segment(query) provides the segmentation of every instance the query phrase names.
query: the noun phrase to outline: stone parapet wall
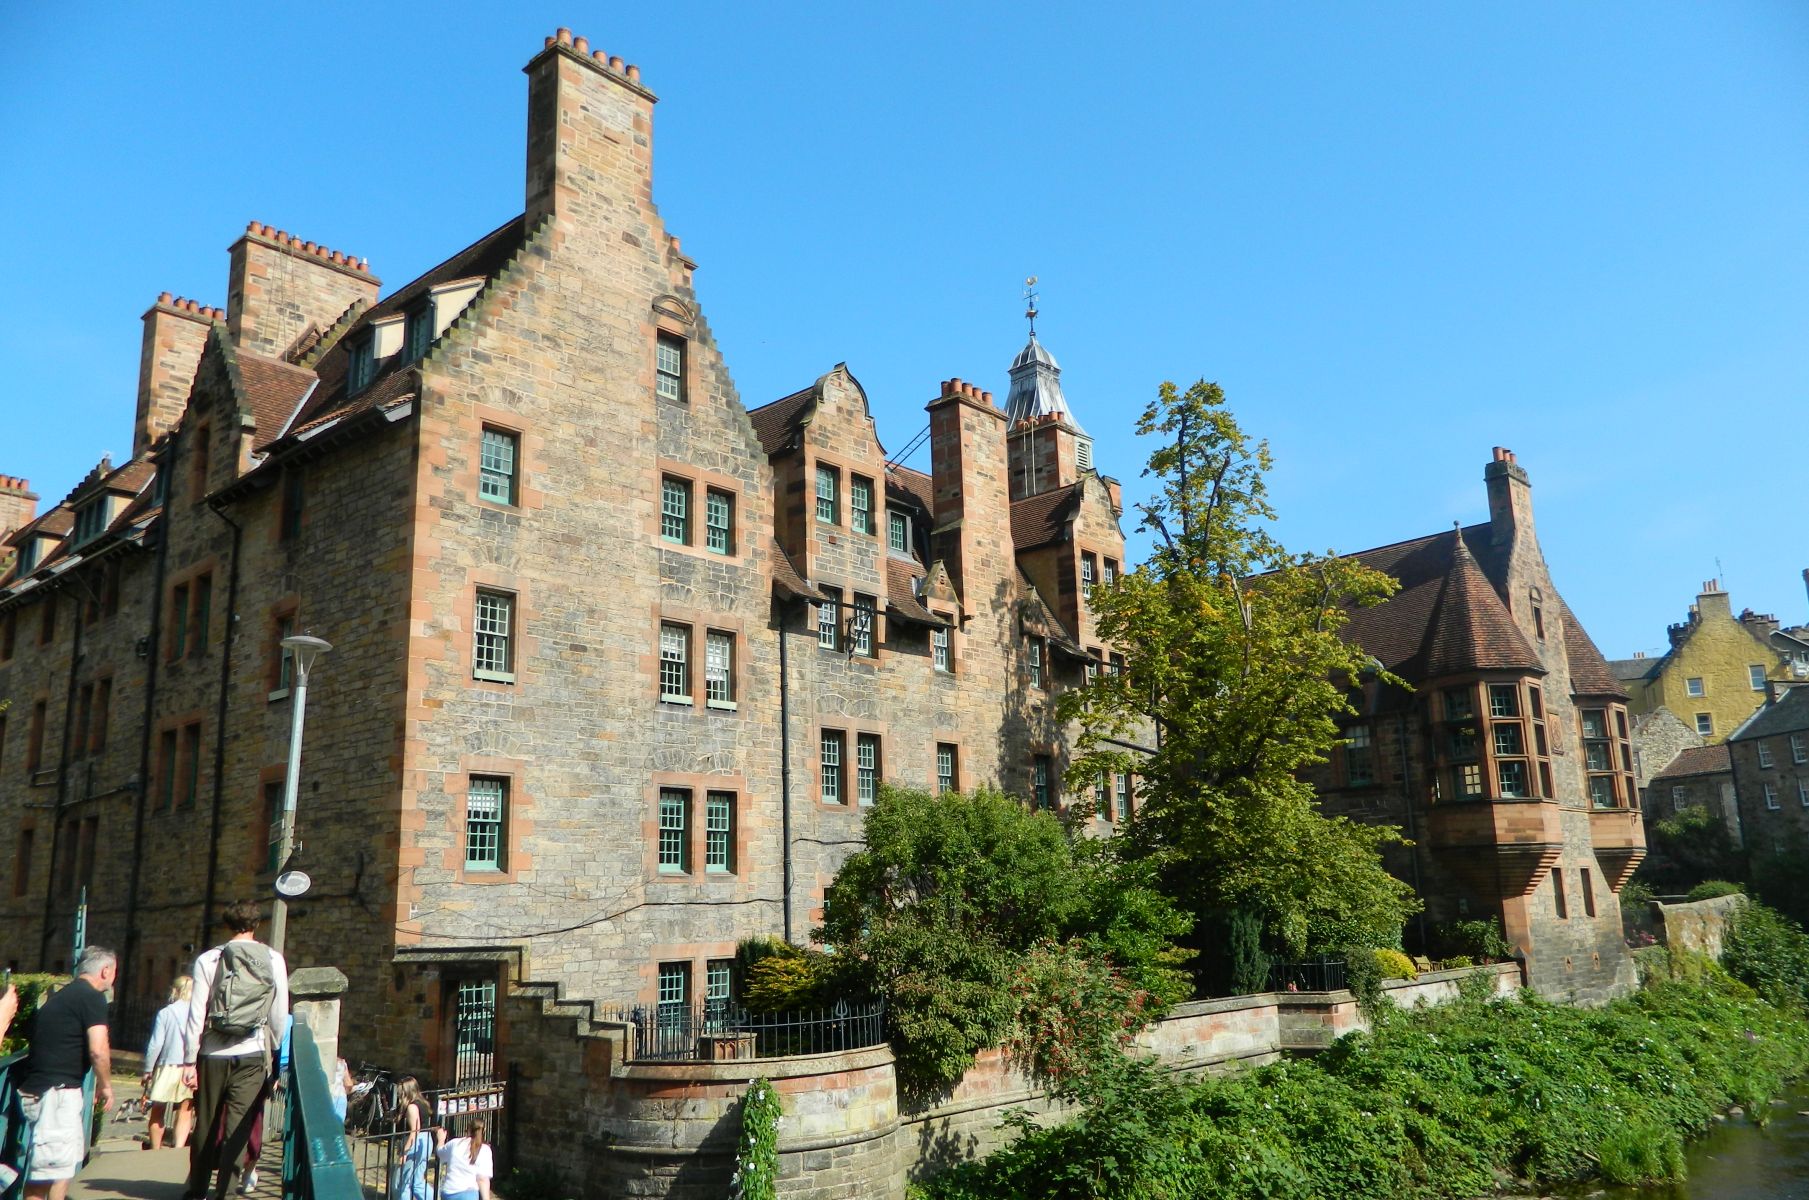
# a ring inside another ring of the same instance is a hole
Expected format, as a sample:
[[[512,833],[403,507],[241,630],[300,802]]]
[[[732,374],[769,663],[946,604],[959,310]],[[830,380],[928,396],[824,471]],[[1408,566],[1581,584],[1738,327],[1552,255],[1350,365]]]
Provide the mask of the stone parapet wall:
[[[1718,959],[1721,953],[1727,925],[1748,899],[1744,895],[1736,894],[1690,903],[1652,905],[1662,929],[1662,939],[1667,946],[1703,953]]]

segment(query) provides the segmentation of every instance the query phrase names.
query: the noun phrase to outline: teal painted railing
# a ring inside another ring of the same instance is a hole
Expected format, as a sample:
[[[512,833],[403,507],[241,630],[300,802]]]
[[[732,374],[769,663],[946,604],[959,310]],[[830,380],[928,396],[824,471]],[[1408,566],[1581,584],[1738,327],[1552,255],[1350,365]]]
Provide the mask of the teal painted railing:
[[[283,1170],[283,1195],[286,1200],[362,1200],[363,1194],[345,1136],[343,1121],[334,1110],[327,1076],[311,1031],[299,1020],[291,1025],[289,1065],[286,1074],[286,1131]]]

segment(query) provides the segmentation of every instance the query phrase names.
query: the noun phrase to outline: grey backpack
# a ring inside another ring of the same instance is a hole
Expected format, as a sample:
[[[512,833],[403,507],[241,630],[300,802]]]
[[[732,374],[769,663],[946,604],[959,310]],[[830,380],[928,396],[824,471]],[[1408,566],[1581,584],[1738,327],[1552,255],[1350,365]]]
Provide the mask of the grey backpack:
[[[209,995],[206,1018],[207,1029],[234,1040],[243,1040],[267,1025],[275,986],[273,963],[269,948],[254,941],[230,941],[222,947],[215,980]]]

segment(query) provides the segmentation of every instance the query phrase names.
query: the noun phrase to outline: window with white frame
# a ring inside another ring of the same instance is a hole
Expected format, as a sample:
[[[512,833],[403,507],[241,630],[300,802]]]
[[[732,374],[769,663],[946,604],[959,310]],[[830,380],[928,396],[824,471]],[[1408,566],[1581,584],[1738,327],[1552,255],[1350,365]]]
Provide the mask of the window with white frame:
[[[516,480],[519,441],[517,434],[485,426],[482,432],[480,446],[480,460],[479,495],[483,499],[507,505],[516,504]]]
[[[855,594],[850,628],[851,648],[854,654],[869,657],[874,655],[877,608],[876,598],[867,595]]]
[[[662,484],[661,534],[665,541],[678,544],[689,544],[691,486],[688,481],[671,476],[663,476]]]
[[[1768,809],[1774,810],[1779,808],[1778,797],[1778,789],[1775,782],[1768,781],[1763,784],[1763,791],[1765,806]]]
[[[862,733],[857,736],[856,779],[857,786],[856,793],[857,803],[863,806],[871,806],[876,802],[881,772],[881,750],[879,735]]]
[[[465,866],[467,870],[484,870],[499,871],[503,869],[504,829],[508,782],[505,778],[474,776],[468,781],[465,829]]]
[[[844,762],[845,736],[841,731],[823,730],[820,737],[820,773],[822,802],[828,804],[845,804],[844,773]]]
[[[689,658],[690,626],[663,621],[660,626],[660,700],[688,704],[692,700],[689,683]]]
[[[658,869],[661,873],[686,873],[689,868],[689,810],[691,794],[687,789],[661,788],[659,795]]]
[[[1053,810],[1053,795],[1051,785],[1051,761],[1048,755],[1036,755],[1033,760],[1033,796],[1035,808],[1044,811]]]
[[[1129,819],[1131,812],[1131,801],[1128,775],[1120,773],[1115,775],[1114,779],[1117,821],[1123,822]]]
[[[508,593],[480,589],[475,594],[473,657],[474,676],[481,679],[504,681],[513,681],[513,620],[515,597]]]
[[[1105,558],[1103,561],[1102,582],[1105,586],[1109,587],[1115,583],[1118,572],[1118,563],[1113,558]]]
[[[936,747],[936,769],[938,794],[953,793],[958,787],[958,749],[954,744],[938,743]]]
[[[1695,727],[1697,733],[1705,736],[1712,735],[1715,730],[1712,713],[1700,712],[1694,715]]]
[[[727,1018],[732,999],[734,959],[729,959],[709,960],[706,964],[705,1017],[708,1031],[718,1031]]]
[[[1793,764],[1803,764],[1809,760],[1809,748],[1802,734],[1791,733],[1789,739]]]
[[[816,518],[819,522],[835,525],[839,523],[839,473],[835,468],[823,465],[818,465],[815,472]]]
[[[891,552],[908,555],[910,551],[910,523],[907,514],[894,510],[888,510],[888,547]]]
[[[1686,692],[1689,697],[1702,697],[1706,695],[1705,683],[1703,677],[1691,677],[1686,680]]]
[[[675,402],[684,402],[683,387],[685,356],[685,341],[678,336],[662,332],[658,335],[656,351],[656,392],[659,398]]]
[[[853,474],[850,478],[849,497],[850,501],[851,527],[857,533],[872,534],[877,531],[873,511],[873,485],[871,479]]]
[[[1685,806],[1686,790],[1683,786],[1674,786],[1670,789],[1674,812],[1681,812]]]
[[[1085,678],[1086,683],[1090,685],[1096,681],[1099,673],[1099,661],[1093,657],[1088,657],[1084,664]]]
[[[1769,745],[1763,740],[1759,740],[1756,744],[1757,763],[1760,768],[1771,768],[1774,764],[1773,756]]]
[[[1749,664],[1749,681],[1751,689],[1755,691],[1764,691],[1766,686],[1766,668],[1759,664]]]
[[[955,658],[950,652],[949,626],[943,625],[931,625],[930,630],[930,663],[939,671],[947,672],[955,669]]]
[[[731,873],[734,869],[734,824],[736,795],[732,792],[712,790],[706,793],[705,830],[705,873]]]
[[[817,605],[817,626],[818,644],[820,648],[833,651],[839,649],[841,642],[840,619],[842,593],[839,588],[819,587],[824,599]]]
[[[1039,638],[1029,638],[1027,652],[1029,681],[1031,686],[1041,689],[1044,685],[1043,641]]]
[[[1801,804],[1805,807],[1809,807],[1809,780],[1805,780],[1799,779],[1797,785],[1798,796]]]
[[[1096,557],[1091,553],[1082,553],[1080,557],[1080,585],[1083,598],[1090,600],[1096,577]]]
[[[711,704],[732,705],[735,699],[734,676],[734,634],[725,631],[709,630],[706,636],[706,700]]]
[[[707,489],[706,494],[705,546],[710,552],[725,555],[732,553],[733,537],[733,498],[729,493],[715,489]]]
[[[1112,814],[1110,784],[1109,777],[1103,772],[1094,783],[1094,796],[1096,812],[1099,819],[1110,821]]]

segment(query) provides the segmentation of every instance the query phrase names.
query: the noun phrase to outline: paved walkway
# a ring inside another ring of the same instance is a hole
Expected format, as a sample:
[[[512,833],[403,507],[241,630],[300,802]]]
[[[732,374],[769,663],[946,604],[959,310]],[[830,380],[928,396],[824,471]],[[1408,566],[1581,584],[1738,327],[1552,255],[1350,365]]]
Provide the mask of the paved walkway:
[[[142,1118],[118,1122],[110,1112],[88,1162],[69,1187],[68,1200],[181,1200],[186,1180],[190,1155],[187,1149],[144,1150],[141,1140],[146,1128]],[[267,1137],[259,1167],[259,1186],[254,1195],[259,1200],[281,1200],[281,1139]],[[115,1080],[118,1095],[136,1094],[137,1080]]]

